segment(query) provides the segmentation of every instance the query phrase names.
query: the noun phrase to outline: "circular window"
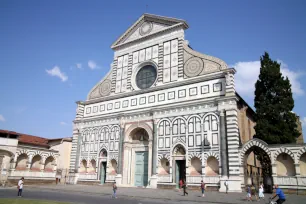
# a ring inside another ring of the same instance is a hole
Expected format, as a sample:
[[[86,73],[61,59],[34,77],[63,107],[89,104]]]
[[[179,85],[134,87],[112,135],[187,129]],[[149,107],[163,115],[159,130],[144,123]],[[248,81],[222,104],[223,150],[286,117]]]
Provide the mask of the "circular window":
[[[151,87],[154,83],[157,77],[157,72],[155,67],[151,65],[147,65],[143,67],[142,67],[138,72],[136,76],[136,83],[139,89],[145,89]]]

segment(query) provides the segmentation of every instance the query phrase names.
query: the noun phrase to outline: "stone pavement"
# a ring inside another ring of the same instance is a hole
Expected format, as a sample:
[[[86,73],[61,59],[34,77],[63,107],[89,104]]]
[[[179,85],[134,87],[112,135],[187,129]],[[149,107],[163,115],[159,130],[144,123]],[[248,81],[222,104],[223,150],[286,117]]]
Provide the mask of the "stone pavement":
[[[177,190],[153,189],[146,188],[128,187],[119,187],[117,193],[119,197],[126,197],[138,199],[148,199],[164,201],[177,202],[183,201],[188,202],[194,202],[217,203],[215,204],[221,203],[230,204],[245,203],[245,193],[231,193],[227,194],[218,192],[206,192],[204,198],[201,197],[201,193],[199,188],[199,191],[189,191],[189,196],[182,196],[182,193]],[[30,190],[53,191],[57,191],[63,193],[64,192],[99,196],[98,195],[104,196],[107,195],[111,195],[112,191],[112,186],[92,185],[41,185],[39,186],[25,186],[25,190]],[[287,203],[293,204],[304,203],[306,196],[298,195],[287,195]],[[257,203],[268,203],[268,199],[271,195],[266,193],[266,200]]]

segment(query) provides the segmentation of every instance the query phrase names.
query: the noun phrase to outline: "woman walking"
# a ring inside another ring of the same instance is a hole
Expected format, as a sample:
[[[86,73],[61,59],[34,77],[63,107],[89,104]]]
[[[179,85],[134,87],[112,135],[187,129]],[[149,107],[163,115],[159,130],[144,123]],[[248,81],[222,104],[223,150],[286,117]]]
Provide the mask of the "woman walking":
[[[185,180],[183,180],[183,195],[185,196],[186,193],[188,196],[188,192],[186,191],[187,185]]]
[[[112,198],[117,198],[116,193],[117,188],[116,183],[115,181],[113,184],[113,193]]]
[[[259,188],[259,200],[263,199],[264,201],[264,190],[263,186],[264,188],[263,184],[262,182]]]

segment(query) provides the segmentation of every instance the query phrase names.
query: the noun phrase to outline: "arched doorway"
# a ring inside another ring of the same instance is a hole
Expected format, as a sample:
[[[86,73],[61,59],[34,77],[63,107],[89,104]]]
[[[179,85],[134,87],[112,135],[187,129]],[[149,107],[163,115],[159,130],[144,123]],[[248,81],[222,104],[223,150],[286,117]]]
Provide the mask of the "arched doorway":
[[[269,150],[266,143],[258,139],[253,139],[246,143],[243,148],[241,153],[244,176],[244,186],[250,185],[254,185],[258,189],[260,184],[263,183],[265,190],[265,192],[270,193],[272,192],[273,183],[272,174],[272,170],[271,159],[269,155]]]
[[[103,184],[106,182],[106,178],[107,162],[107,151],[104,149],[103,148],[100,152],[99,156],[100,162],[100,183]]]
[[[175,165],[174,170],[174,180],[177,185],[177,189],[179,186],[179,181],[182,180],[186,180],[186,151],[183,145],[179,144],[174,147],[172,157],[173,155],[173,160]]]
[[[137,186],[147,186],[148,184],[148,151],[140,151],[136,150],[135,153],[135,164],[134,181],[134,185]],[[148,144],[149,136],[145,129],[141,128],[137,128],[133,131],[132,131],[130,135],[131,135],[132,143],[137,146],[137,145],[142,146],[148,146]]]

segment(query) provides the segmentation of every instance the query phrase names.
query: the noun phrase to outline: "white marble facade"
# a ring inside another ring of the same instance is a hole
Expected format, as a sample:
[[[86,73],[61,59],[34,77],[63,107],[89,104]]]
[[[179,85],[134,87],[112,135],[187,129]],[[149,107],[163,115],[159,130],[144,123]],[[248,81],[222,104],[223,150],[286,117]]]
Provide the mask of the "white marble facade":
[[[70,168],[77,172],[78,181],[112,182],[116,180],[119,185],[136,186],[141,184],[155,188],[161,185],[175,186],[180,178],[186,179],[189,185],[199,185],[200,181],[204,179],[208,186],[224,188],[222,184],[225,179],[229,179],[231,191],[241,191],[241,170],[240,166],[237,99],[234,80],[235,69],[228,68],[226,63],[218,58],[199,53],[191,49],[188,42],[185,38],[184,31],[188,28],[188,24],[183,20],[148,14],[144,14],[122,35],[113,43],[114,59],[109,72],[89,93],[86,101],[77,102],[77,113],[74,122],[73,143]]]

